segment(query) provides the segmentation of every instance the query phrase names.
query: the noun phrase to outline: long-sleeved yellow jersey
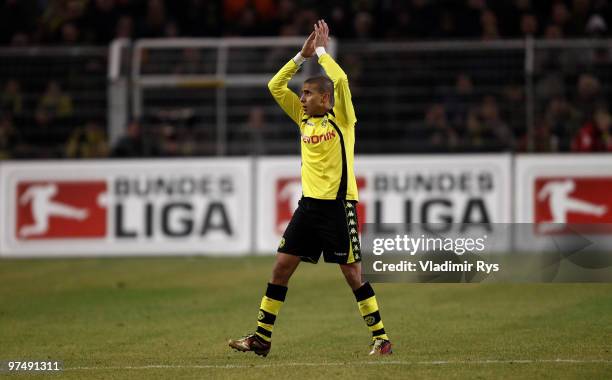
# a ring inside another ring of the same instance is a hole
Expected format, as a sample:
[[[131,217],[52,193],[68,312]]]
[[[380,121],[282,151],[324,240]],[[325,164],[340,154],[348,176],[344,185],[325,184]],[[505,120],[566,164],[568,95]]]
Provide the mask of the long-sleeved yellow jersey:
[[[278,73],[270,80],[268,86],[274,98],[282,108],[300,128],[301,138],[301,155],[302,163],[301,172],[303,196],[319,199],[327,199],[358,200],[358,191],[354,171],[354,160],[355,128],[356,118],[351,98],[347,75],[333,59],[329,54],[323,54],[318,61],[334,84],[334,93],[335,103],[333,109],[323,116],[310,116],[304,113],[298,96],[287,87],[288,82],[298,70],[299,66],[292,59],[280,69]]]

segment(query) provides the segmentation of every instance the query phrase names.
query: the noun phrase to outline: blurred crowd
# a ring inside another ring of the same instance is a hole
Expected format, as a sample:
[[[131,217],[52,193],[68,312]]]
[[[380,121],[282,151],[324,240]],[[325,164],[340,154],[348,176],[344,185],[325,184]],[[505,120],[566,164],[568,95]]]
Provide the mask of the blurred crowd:
[[[598,35],[609,35],[612,18],[612,9],[607,0],[354,0],[317,1],[311,0],[43,0],[3,0],[0,12],[0,44],[17,46],[45,44],[73,45],[78,44],[107,44],[114,38],[174,37],[186,36],[207,37],[234,36],[290,36],[309,34],[316,19],[325,18],[336,36],[343,39],[480,39],[518,38],[527,35],[538,37],[553,34],[559,37],[584,37]]]
[[[38,98],[33,100],[33,112],[27,112],[26,103],[30,101],[22,91],[21,83],[13,78],[6,82],[0,94],[0,159],[14,158],[93,157],[105,157],[108,152],[104,121],[91,119],[79,124],[75,117],[73,97],[68,93],[64,91],[57,80],[50,80],[43,92]]]
[[[132,120],[126,128],[126,133],[113,146],[109,146],[106,130],[106,124],[104,120],[94,118],[80,117],[75,113],[72,96],[62,89],[58,81],[54,80],[49,81],[45,90],[35,101],[35,110],[32,116],[24,110],[25,97],[17,80],[11,79],[5,85],[0,95],[0,159],[21,158],[69,158],[144,157],[190,155],[188,151],[178,149],[176,130],[176,123],[155,124],[156,128],[144,134],[141,120]]]
[[[479,151],[588,152],[612,152],[612,117],[599,80],[591,74],[583,73],[578,76],[576,86],[569,91],[571,96],[560,93],[536,101],[535,120],[533,120],[533,146],[529,146],[529,136],[526,126],[524,87],[513,85],[505,86],[499,94],[476,95],[470,76],[463,74],[458,75],[455,88],[439,101],[428,106],[424,114],[422,133],[416,138],[424,142],[427,150],[435,152]]]

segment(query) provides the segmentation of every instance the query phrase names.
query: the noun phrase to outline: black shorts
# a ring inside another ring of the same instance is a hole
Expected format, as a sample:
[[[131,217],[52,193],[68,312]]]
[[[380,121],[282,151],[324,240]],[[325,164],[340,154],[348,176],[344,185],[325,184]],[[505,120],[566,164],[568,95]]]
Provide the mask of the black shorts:
[[[335,200],[323,200],[304,197],[299,201],[299,205],[284,233],[277,252],[300,256],[303,262],[317,263],[323,252],[324,262],[344,264],[361,261],[361,255],[358,231],[358,223],[356,201]]]

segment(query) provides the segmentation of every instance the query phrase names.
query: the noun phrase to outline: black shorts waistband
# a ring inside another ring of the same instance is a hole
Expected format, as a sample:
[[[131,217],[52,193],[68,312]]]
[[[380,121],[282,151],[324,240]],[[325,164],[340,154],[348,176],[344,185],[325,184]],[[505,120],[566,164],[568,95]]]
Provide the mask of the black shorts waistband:
[[[346,202],[356,204],[358,201],[350,200],[328,199],[320,199],[308,197],[302,197],[299,203],[301,207],[307,210],[317,210],[335,208],[348,203]]]
[[[304,195],[301,199],[301,200],[308,203],[329,204],[341,202],[346,202],[357,203],[357,201],[353,200],[330,199],[321,199],[309,197],[304,197]]]

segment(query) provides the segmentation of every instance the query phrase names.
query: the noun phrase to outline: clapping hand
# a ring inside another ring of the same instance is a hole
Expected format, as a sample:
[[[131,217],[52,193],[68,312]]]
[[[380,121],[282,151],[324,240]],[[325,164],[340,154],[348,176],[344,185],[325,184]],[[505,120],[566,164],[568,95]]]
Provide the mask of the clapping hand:
[[[326,24],[324,20],[320,20],[314,25],[315,33],[315,39],[314,43],[315,47],[322,47],[326,48],[329,41],[329,28],[327,24]]]
[[[316,33],[313,31],[307,39],[304,44],[301,51],[301,55],[305,58],[309,58],[313,56],[315,52],[315,47],[314,40],[315,42]]]

